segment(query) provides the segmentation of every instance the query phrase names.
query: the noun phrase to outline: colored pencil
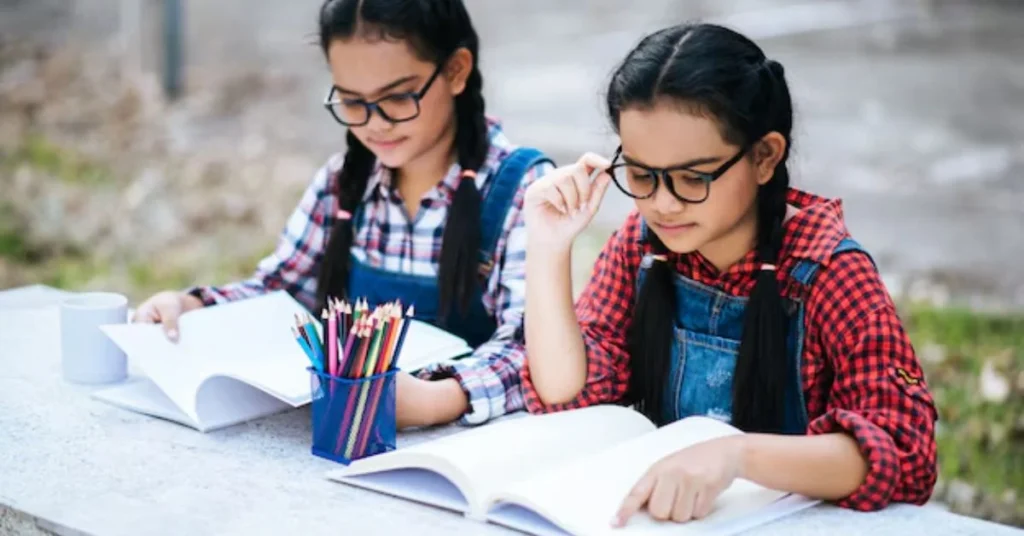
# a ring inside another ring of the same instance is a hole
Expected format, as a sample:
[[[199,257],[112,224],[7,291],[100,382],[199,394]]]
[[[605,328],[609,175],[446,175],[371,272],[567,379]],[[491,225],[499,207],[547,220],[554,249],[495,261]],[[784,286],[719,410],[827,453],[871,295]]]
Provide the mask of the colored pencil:
[[[332,378],[328,392],[332,395],[327,402],[327,415],[335,415],[334,406],[340,406],[338,417],[334,453],[349,460],[365,456],[374,428],[374,423],[382,411],[394,412],[380,408],[385,382],[394,382],[394,377],[379,377],[397,368],[400,355],[414,315],[414,309],[411,305],[403,314],[403,304],[399,301],[370,305],[366,298],[356,298],[352,301],[328,298],[317,319],[308,313],[295,316],[295,325],[290,329],[293,336],[317,371]]]
[[[360,388],[360,393],[353,422],[355,425],[350,427],[348,435],[348,439],[345,452],[345,457],[351,459],[353,449],[355,446],[359,430],[364,427],[363,418],[363,413],[366,406],[367,397],[370,386],[370,382],[363,382]],[[372,343],[368,358],[364,366],[363,373],[364,378],[372,377],[380,355],[380,348],[386,322],[382,320],[375,327]]]
[[[387,327],[383,354],[376,367],[374,375],[381,374],[389,370],[389,366],[392,359],[402,321],[400,303],[389,308],[388,314],[389,322]],[[368,441],[379,406],[381,396],[385,382],[392,381],[388,378],[380,378],[375,384],[371,386],[369,407],[365,425],[360,427],[355,452],[362,454],[366,450]]]
[[[332,306],[329,306],[330,311],[324,310],[323,315],[327,324],[327,336],[325,340],[325,344],[327,351],[327,366],[325,367],[330,375],[334,376],[336,374],[337,352],[337,323],[335,314]]]
[[[350,359],[350,365],[348,373],[346,377],[352,379],[358,378],[358,376],[353,376],[363,369],[369,345],[369,340],[372,334],[372,318],[367,318],[364,323],[364,327],[361,332],[361,339],[357,355]],[[342,420],[342,426],[339,428],[337,440],[335,447],[335,452],[340,451],[345,441],[347,431],[354,423],[354,412],[350,410],[353,409],[356,402],[357,390],[352,386],[349,390],[345,406],[345,413]]]

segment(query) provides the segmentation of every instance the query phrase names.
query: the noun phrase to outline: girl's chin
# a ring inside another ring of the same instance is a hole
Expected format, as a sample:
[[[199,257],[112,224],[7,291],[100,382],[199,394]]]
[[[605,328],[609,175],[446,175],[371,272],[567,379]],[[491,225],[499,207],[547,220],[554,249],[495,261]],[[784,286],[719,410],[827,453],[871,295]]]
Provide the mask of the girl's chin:
[[[402,146],[391,149],[380,150],[373,146],[369,146],[374,153],[379,163],[388,168],[393,169],[398,169],[405,166],[417,156],[408,143],[404,143]]]
[[[655,233],[669,251],[679,254],[691,253],[697,250],[705,244],[705,238],[699,228],[673,232],[673,230],[658,229],[651,226]]]

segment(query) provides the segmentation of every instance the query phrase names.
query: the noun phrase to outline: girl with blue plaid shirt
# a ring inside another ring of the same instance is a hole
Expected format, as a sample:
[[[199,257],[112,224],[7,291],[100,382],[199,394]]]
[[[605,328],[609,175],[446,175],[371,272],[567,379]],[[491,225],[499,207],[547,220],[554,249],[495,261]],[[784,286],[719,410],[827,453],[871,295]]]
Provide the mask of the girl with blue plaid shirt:
[[[202,286],[184,291],[163,291],[140,305],[135,321],[162,323],[170,339],[177,339],[177,318],[188,310],[247,298],[283,289],[312,311],[320,311],[328,298],[367,300],[370,306],[395,300],[414,305],[417,319],[428,321],[466,339],[475,351],[468,359],[437,364],[398,378],[396,407],[399,427],[448,423],[478,424],[524,407],[519,379],[526,352],[521,337],[525,289],[525,229],[521,208],[526,187],[553,168],[552,162],[535,149],[515,147],[505,136],[499,123],[485,115],[476,31],[461,0],[325,0],[319,15],[320,42],[334,80],[324,104],[336,121],[348,128],[346,154],[332,156],[315,176],[286,225],[273,253],[263,259],[250,279],[219,286]]]

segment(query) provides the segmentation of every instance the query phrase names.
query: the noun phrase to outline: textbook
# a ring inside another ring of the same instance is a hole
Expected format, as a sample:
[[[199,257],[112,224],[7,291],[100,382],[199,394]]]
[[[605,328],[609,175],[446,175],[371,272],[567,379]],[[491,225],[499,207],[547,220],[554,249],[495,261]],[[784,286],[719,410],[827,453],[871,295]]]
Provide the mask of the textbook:
[[[622,528],[611,527],[611,521],[628,492],[656,460],[700,441],[742,432],[728,424],[706,417],[692,417],[658,428],[638,412],[626,407],[606,405],[506,420],[355,461],[346,467],[329,471],[325,476],[330,480],[461,513],[470,518],[537,535],[734,534],[815,505],[820,501],[765,488],[745,479],[737,479],[718,497],[713,512],[706,518],[682,524],[656,521],[642,509]]]
[[[132,367],[143,373],[141,377],[95,392],[92,397],[123,408],[176,422],[205,432],[241,423],[307,404],[311,399],[310,362],[290,330],[296,314],[307,314],[306,309],[285,291],[277,291],[260,296],[185,312],[179,319],[179,342],[167,340],[161,326],[150,324],[124,324],[101,326],[102,330],[125,352]],[[412,320],[397,366],[403,370],[413,371],[433,362],[464,356],[472,352],[464,340],[424,322]]]

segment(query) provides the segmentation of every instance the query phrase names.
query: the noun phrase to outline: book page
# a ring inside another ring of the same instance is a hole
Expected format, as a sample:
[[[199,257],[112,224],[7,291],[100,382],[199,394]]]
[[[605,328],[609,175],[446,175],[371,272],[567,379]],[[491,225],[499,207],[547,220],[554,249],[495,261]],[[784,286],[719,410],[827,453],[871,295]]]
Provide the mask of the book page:
[[[180,318],[179,341],[171,342],[164,333],[162,326],[147,324],[130,324],[103,326],[103,330],[160,389],[193,420],[199,421],[195,398],[206,380],[219,375],[238,379],[265,391],[295,406],[310,400],[309,361],[292,336],[289,327],[294,324],[293,315],[304,310],[292,297],[283,291],[227,304],[212,306],[187,313]]]
[[[294,325],[294,315],[305,312],[304,308],[283,290],[266,295],[191,311],[181,317],[179,346],[193,358],[198,360],[206,376],[222,375],[242,380],[296,406],[309,401],[310,395],[309,361],[291,333],[290,326]]]
[[[187,415],[159,388],[149,378],[138,378],[119,385],[98,390],[93,393],[92,397],[116,406],[175,422],[195,428],[199,427],[198,423]]]
[[[196,396],[196,407],[201,431],[211,431],[270,415],[289,409],[292,405],[248,384],[232,378],[223,376],[216,376],[204,381]]]
[[[414,320],[410,323],[406,338],[396,363],[399,368],[407,372],[413,372],[435,362],[443,361],[470,354],[473,350],[464,340],[437,327],[421,321]]]
[[[707,518],[682,525],[656,521],[643,511],[634,516],[624,529],[612,529],[610,522],[624,498],[649,467],[665,456],[695,443],[740,432],[728,424],[705,417],[695,417],[673,423],[648,434],[577,459],[571,463],[508,485],[492,498],[492,503],[506,501],[529,507],[570,533],[579,534],[695,534],[708,528],[753,514],[787,494],[767,489],[745,480],[736,480],[717,500],[715,510]]]
[[[444,473],[469,495],[467,502],[472,505],[502,487],[529,474],[546,472],[554,466],[652,431],[655,427],[640,414],[630,409],[618,406],[596,406],[582,409],[542,415],[529,415],[474,428],[433,441],[402,448],[395,451],[356,461],[346,468],[330,472],[327,477],[342,480],[349,476],[409,467],[422,467]]]
[[[194,423],[199,423],[195,405],[195,394],[206,377],[202,361],[203,355],[190,353],[167,339],[161,326],[150,324],[121,324],[100,327],[127,356],[129,360],[145,374],[188,419]]]

